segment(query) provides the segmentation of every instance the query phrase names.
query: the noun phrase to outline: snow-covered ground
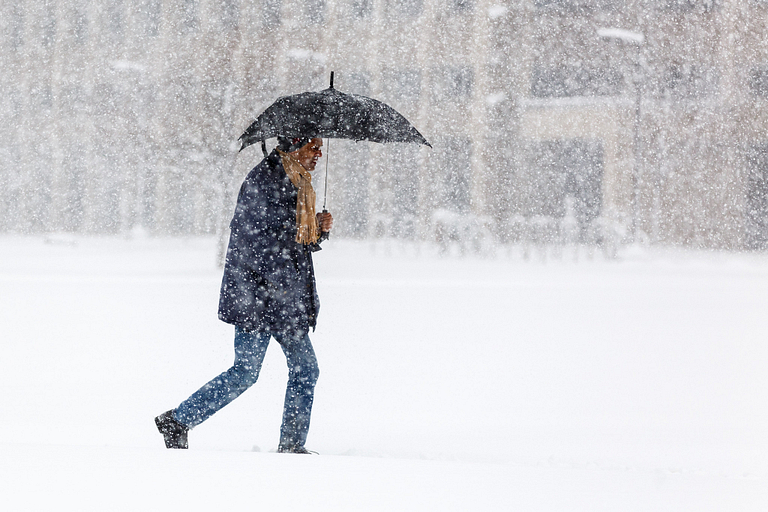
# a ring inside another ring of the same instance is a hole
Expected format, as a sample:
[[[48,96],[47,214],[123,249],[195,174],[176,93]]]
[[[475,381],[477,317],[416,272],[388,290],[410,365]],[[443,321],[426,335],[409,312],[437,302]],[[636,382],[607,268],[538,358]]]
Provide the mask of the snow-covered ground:
[[[427,247],[333,240],[315,258],[322,305],[318,328],[312,337],[321,367],[308,447],[321,453],[320,457],[275,454],[287,370],[279,346],[271,346],[258,384],[191,434],[189,451],[166,451],[151,419],[179,402],[231,363],[233,328],[216,320],[220,271],[215,264],[215,239],[1,237],[0,247],[0,510],[150,511],[155,510],[403,510],[618,511],[768,511],[768,257],[631,250],[615,261],[564,254],[561,259],[525,261],[515,253],[483,258],[438,257]]]

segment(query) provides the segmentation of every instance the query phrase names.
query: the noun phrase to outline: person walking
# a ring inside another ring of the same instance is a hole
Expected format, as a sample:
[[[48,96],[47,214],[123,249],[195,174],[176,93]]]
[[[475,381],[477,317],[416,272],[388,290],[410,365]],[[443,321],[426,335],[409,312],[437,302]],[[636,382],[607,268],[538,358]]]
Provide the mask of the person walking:
[[[320,306],[316,289],[312,253],[320,249],[321,233],[331,231],[334,219],[330,213],[315,213],[315,194],[311,181],[311,174],[322,154],[321,138],[278,138],[278,146],[249,173],[241,186],[234,215],[230,225],[231,231],[221,288],[218,315],[221,320],[235,326],[235,358],[233,366],[210,381],[175,408],[155,417],[155,423],[169,449],[188,449],[188,431],[200,424],[231,402],[256,382],[271,338],[279,343],[286,357],[289,371],[278,450],[282,453],[311,453],[305,447],[319,368],[309,336],[310,327],[314,330]]]

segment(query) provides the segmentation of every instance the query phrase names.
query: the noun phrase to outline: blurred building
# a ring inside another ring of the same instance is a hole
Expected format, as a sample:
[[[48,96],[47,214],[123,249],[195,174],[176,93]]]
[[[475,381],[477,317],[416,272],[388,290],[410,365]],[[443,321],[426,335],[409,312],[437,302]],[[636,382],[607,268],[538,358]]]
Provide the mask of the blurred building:
[[[336,215],[339,236],[389,236],[480,244],[486,242],[617,244],[631,240],[698,247],[763,249],[768,242],[768,47],[763,36],[768,20],[768,2],[761,0],[525,0],[119,0],[4,0],[0,5],[2,36],[0,94],[0,231],[113,233],[141,229],[160,234],[214,233],[227,224],[239,182],[262,155],[256,146],[237,153],[236,139],[253,118],[280,95],[325,88],[332,69],[339,90],[373,96],[396,107],[431,141],[434,149],[331,140],[328,206]]]

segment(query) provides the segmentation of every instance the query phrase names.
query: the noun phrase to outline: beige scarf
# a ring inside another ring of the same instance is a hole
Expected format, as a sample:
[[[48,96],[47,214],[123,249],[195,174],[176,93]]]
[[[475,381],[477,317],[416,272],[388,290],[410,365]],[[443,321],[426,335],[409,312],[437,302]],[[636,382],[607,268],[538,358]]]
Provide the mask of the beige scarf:
[[[315,211],[316,195],[311,182],[312,176],[293,155],[277,150],[281,158],[283,166],[290,180],[298,190],[296,211],[297,233],[296,242],[304,244],[311,244],[317,242],[319,235],[319,231]]]

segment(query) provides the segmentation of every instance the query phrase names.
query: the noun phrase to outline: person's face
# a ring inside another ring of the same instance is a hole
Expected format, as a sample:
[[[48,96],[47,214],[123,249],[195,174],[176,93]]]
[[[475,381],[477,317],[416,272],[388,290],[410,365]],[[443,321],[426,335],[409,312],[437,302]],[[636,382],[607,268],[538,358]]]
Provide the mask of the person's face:
[[[317,161],[322,155],[321,148],[323,144],[321,138],[313,138],[305,145],[292,153],[305,169],[311,172],[314,171]]]

